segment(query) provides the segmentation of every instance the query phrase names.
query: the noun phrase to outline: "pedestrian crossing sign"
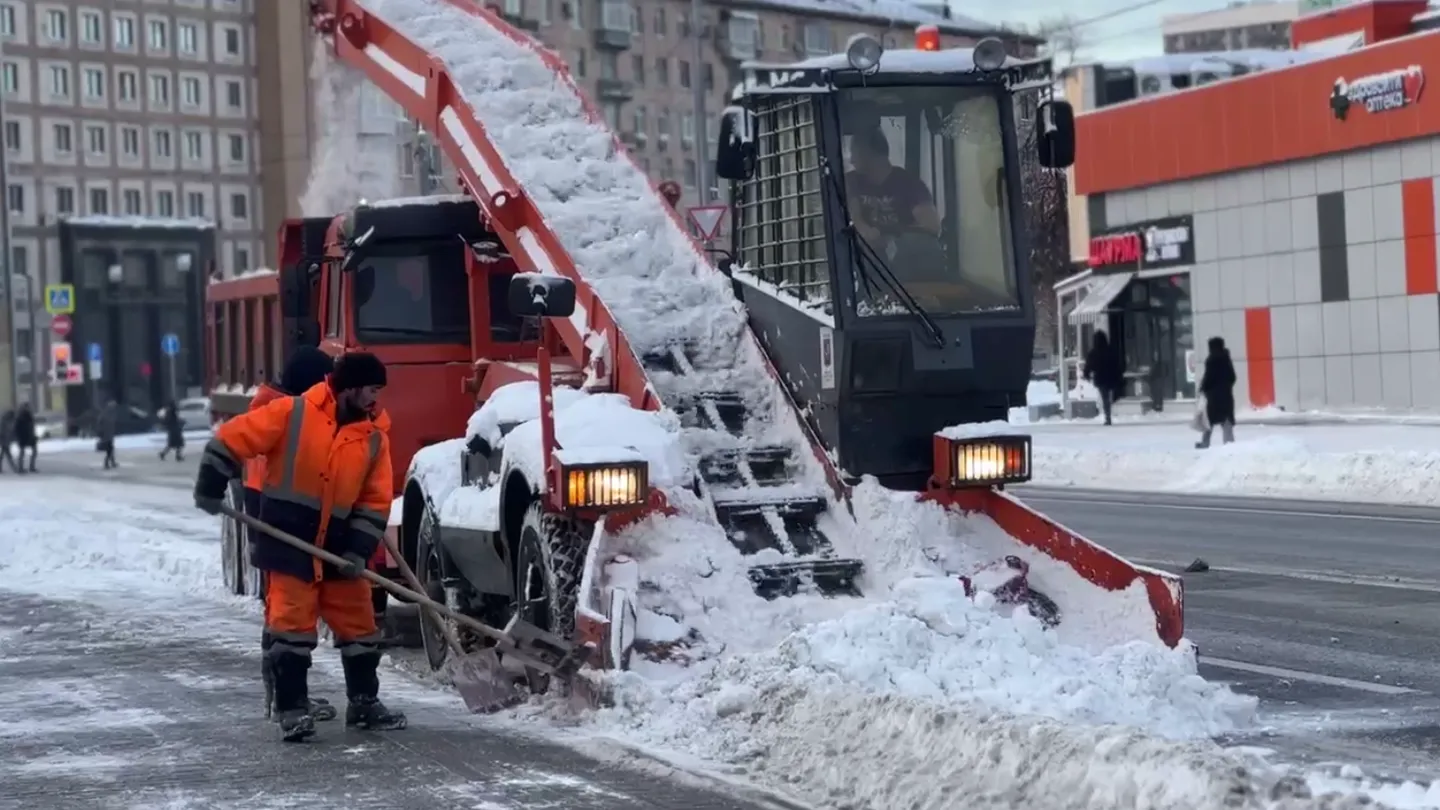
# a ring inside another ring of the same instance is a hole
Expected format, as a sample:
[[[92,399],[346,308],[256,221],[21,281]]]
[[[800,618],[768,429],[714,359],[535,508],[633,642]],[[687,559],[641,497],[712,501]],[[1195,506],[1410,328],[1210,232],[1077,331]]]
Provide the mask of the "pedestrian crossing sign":
[[[70,315],[75,312],[74,289],[73,284],[50,284],[45,286],[45,309],[51,315]]]

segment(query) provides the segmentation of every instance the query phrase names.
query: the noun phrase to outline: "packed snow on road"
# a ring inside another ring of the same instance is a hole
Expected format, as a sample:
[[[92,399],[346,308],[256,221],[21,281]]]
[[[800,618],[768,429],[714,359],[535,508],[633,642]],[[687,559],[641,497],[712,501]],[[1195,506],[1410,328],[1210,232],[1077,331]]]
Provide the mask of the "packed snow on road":
[[[986,523],[963,519],[863,486],[855,507],[874,547],[872,598],[760,600],[740,579],[743,568],[719,557],[724,542],[705,542],[696,554],[697,537],[718,530],[682,517],[652,520],[625,537],[652,576],[664,577],[665,604],[647,605],[645,622],[696,628],[706,640],[697,662],[636,660],[634,672],[615,674],[616,706],[576,718],[553,700],[540,699],[497,722],[563,737],[590,752],[603,751],[609,738],[691,768],[777,787],[818,806],[949,808],[955,795],[974,797],[985,807],[1044,806],[1049,808],[1312,807],[1309,791],[1356,792],[1365,777],[1352,771],[1301,778],[1248,752],[1225,751],[1207,738],[1252,723],[1254,702],[1196,676],[1190,650],[1170,650],[1147,640],[1109,645],[1105,628],[1138,621],[1123,594],[1105,609],[1089,613],[1083,582],[1041,569],[1036,576],[1076,618],[1050,631],[1023,610],[1007,616],[994,605],[969,599],[936,559],[1001,540]],[[222,594],[214,520],[192,509],[184,491],[126,484],[31,480],[0,488],[0,521],[17,541],[0,544],[0,589],[14,593],[97,606],[115,627],[167,628],[154,642],[171,653],[192,643],[253,647],[258,621],[253,604]],[[464,710],[452,693],[408,676],[409,663],[388,674],[385,688],[402,705]],[[1440,806],[1440,790],[1394,785],[1369,788],[1396,807]],[[6,696],[0,744],[24,730],[25,693]],[[92,722],[150,727],[157,719],[98,711]],[[959,539],[947,550],[929,544],[942,538]],[[239,721],[261,723],[256,683],[255,715]]]

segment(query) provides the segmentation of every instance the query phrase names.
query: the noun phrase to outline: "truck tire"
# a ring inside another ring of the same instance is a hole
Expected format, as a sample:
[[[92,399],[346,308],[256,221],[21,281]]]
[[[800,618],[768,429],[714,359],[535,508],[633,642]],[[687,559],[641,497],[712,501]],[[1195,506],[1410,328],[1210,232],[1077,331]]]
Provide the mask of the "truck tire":
[[[520,618],[565,639],[573,639],[583,563],[589,536],[576,521],[546,512],[542,502],[536,500],[527,511],[523,520],[516,564],[516,610]],[[548,678],[532,672],[529,679],[533,692],[544,692],[548,687]]]
[[[416,534],[415,557],[415,573],[426,595],[438,602],[445,603],[446,599],[442,576],[441,550],[436,539],[437,520],[427,503],[419,522]],[[421,643],[431,670],[440,670],[446,662],[449,652],[443,629],[439,623],[444,620],[436,616],[429,610],[421,609],[419,619]]]
[[[245,594],[244,571],[246,551],[244,540],[245,527],[237,520],[228,516],[222,517],[221,530],[221,548],[222,576],[226,592],[232,595],[239,596]],[[224,503],[227,507],[238,510],[242,508],[243,498],[238,484],[231,482],[227,488],[224,497]]]

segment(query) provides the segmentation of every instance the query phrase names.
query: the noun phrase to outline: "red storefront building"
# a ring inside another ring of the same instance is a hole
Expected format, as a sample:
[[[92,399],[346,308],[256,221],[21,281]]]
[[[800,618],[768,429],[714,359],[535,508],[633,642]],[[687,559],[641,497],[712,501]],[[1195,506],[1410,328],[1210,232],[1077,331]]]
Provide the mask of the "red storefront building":
[[[1078,306],[1128,346],[1127,366],[1150,357],[1163,372],[1160,387],[1167,398],[1194,396],[1193,379],[1185,365],[1202,361],[1207,338],[1224,337],[1237,367],[1237,402],[1293,409],[1367,407],[1440,409],[1440,283],[1437,252],[1440,162],[1440,87],[1427,88],[1427,80],[1440,81],[1440,30],[1427,30],[1426,0],[1374,0],[1300,18],[1293,26],[1294,46],[1363,37],[1364,46],[1335,56],[1095,110],[1077,117],[1078,158],[1072,179],[1077,193],[1088,196],[1091,243],[1089,290]]]

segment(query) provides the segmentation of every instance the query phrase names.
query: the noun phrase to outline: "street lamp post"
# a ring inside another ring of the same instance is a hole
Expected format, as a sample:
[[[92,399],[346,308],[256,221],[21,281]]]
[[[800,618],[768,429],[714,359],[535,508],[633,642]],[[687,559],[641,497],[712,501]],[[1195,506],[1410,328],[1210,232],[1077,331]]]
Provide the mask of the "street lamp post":
[[[7,119],[5,94],[0,91],[0,194],[4,194],[0,206],[0,264],[4,269],[5,322],[8,326],[8,335],[10,354],[10,403],[12,408],[18,408],[20,400],[18,327],[15,317],[15,276],[12,260],[9,184],[8,144],[3,143],[4,124]],[[33,359],[31,373],[33,383],[35,373]],[[0,43],[0,56],[3,56],[3,43]],[[32,313],[31,329],[33,335],[34,325]],[[30,292],[27,288],[27,297],[33,297]]]

